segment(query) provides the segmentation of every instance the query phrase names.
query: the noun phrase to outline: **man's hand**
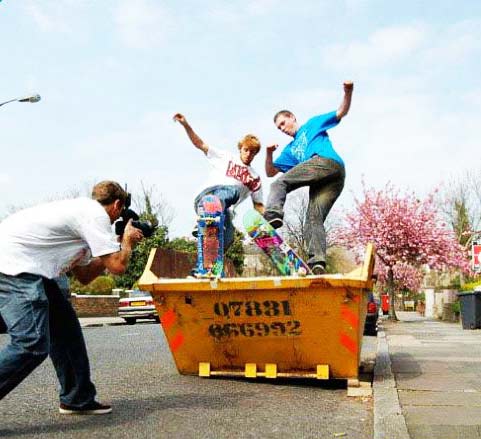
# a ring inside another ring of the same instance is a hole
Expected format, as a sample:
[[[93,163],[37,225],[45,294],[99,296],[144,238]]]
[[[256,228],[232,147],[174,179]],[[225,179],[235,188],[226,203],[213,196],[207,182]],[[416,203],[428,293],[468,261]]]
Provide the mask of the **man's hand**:
[[[279,171],[278,169],[274,167],[273,162],[273,152],[277,149],[279,145],[277,144],[273,144],[266,147],[266,153],[265,168],[266,174],[268,177],[272,177],[276,175]]]
[[[353,82],[351,81],[345,81],[343,84],[345,94],[346,93],[352,93],[353,89]]]
[[[176,113],[173,117],[174,122],[178,122],[183,125],[185,126],[187,123],[187,121],[185,117],[180,113]]]
[[[271,154],[277,149],[279,145],[277,144],[273,144],[266,147],[266,152]]]
[[[352,96],[353,88],[353,82],[351,81],[344,81],[343,85],[344,91],[344,96],[340,106],[336,112],[336,116],[339,122],[346,114],[347,114],[350,108]]]
[[[111,273],[117,275],[122,274],[126,271],[132,250],[136,243],[140,241],[143,237],[142,231],[132,226],[132,219],[128,221],[122,236],[121,247],[119,251],[107,255],[99,256],[103,264]]]
[[[132,219],[130,219],[127,224],[124,232],[122,242],[126,242],[132,246],[132,247],[144,237],[142,231],[138,229],[132,225]]]

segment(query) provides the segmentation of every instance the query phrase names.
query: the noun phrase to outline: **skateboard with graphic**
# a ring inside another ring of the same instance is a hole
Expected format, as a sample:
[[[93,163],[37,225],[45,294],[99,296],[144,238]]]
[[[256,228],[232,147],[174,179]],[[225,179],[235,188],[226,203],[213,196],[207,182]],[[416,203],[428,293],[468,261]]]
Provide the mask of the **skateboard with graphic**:
[[[268,256],[282,275],[296,275],[303,276],[307,274],[311,274],[311,270],[308,266],[286,242],[282,238],[276,231],[262,216],[259,212],[253,210],[247,212],[244,217],[244,226],[248,234],[262,251]]]
[[[222,204],[219,198],[214,195],[206,195],[201,199],[198,211],[198,229],[197,252],[197,263],[193,273],[195,277],[202,278],[207,278],[224,277],[224,216]]]

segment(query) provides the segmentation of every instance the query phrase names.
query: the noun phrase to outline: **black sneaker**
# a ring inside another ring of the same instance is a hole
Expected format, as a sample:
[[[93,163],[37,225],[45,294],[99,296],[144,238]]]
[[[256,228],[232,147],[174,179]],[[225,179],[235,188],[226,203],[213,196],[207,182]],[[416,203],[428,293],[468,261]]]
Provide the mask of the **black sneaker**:
[[[316,275],[322,275],[326,273],[326,271],[325,267],[321,264],[314,264],[314,265],[310,267],[313,274]]]
[[[266,221],[270,223],[271,226],[275,229],[277,229],[283,226],[283,221],[282,214],[281,214],[276,211],[265,210],[264,215],[263,215]]]
[[[283,220],[280,218],[275,218],[268,222],[274,229],[278,229],[282,227],[283,225]]]
[[[110,405],[104,405],[94,401],[90,403],[83,407],[79,408],[60,403],[59,410],[60,414],[84,415],[99,415],[111,413],[112,409]]]
[[[195,225],[192,231],[192,236],[196,238],[198,237],[198,227],[199,226]]]

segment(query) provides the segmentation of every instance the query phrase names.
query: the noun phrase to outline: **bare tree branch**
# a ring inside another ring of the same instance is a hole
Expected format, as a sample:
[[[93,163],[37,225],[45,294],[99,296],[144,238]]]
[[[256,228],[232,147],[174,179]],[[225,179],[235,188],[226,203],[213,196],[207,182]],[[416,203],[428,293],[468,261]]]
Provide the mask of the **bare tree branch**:
[[[471,245],[476,235],[471,232],[479,229],[481,225],[481,171],[465,171],[462,175],[453,178],[447,181],[440,196],[439,207],[444,216],[454,231],[460,244],[467,248]]]
[[[163,195],[158,191],[156,185],[146,186],[141,182],[142,193],[138,194],[133,197],[133,201],[134,209],[140,213],[151,215],[155,217],[159,226],[164,226],[168,228],[172,222],[175,216],[174,210],[165,199]]]

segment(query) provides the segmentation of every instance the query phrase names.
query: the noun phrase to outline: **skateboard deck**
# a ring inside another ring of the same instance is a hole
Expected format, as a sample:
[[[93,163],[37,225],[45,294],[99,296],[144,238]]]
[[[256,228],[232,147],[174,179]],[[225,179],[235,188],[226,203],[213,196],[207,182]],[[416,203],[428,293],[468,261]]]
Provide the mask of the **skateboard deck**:
[[[208,278],[224,276],[224,242],[223,238],[224,224],[224,217],[222,204],[219,198],[214,195],[206,195],[201,199],[198,211],[198,230],[197,253],[197,264],[193,274],[197,277],[204,277]]]
[[[277,232],[255,209],[247,212],[244,217],[244,226],[248,234],[262,251],[268,256],[282,275],[301,275],[311,274],[309,267],[297,254],[282,238]]]

